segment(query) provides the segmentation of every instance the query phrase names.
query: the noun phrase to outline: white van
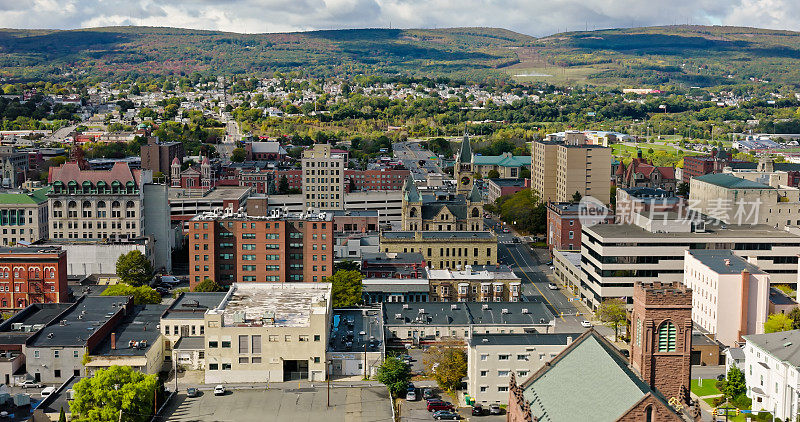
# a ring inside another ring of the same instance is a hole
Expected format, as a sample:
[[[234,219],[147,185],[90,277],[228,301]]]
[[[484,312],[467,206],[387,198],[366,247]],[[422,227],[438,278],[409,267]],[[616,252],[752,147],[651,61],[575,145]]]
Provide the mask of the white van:
[[[52,387],[47,387],[42,390],[41,393],[40,392],[42,398],[45,398],[52,394],[56,391],[56,387],[50,386]]]

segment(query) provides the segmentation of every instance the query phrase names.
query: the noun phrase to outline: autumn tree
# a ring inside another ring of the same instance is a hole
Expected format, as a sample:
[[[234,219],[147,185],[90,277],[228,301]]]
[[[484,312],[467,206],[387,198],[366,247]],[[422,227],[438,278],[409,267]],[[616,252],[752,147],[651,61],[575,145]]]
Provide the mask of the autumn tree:
[[[764,324],[764,333],[771,333],[791,330],[793,326],[793,320],[789,318],[786,314],[770,314],[767,320]]]
[[[596,315],[597,319],[614,327],[615,331],[615,341],[617,341],[619,325],[625,323],[627,315],[627,310],[625,302],[619,298],[612,298],[604,301],[599,305],[596,311]]]
[[[462,380],[467,374],[467,357],[462,345],[456,344],[448,344],[446,343],[439,346],[430,347],[424,354],[423,360],[427,373],[436,381],[441,389],[452,392],[456,390],[460,385]]]
[[[120,410],[125,421],[140,422],[149,421],[154,414],[155,397],[157,392],[161,389],[157,375],[146,375],[134,370],[129,366],[112,366],[107,369],[99,369],[94,372],[93,376],[84,378],[73,386],[74,399],[70,404],[73,422],[115,422],[120,420]]]

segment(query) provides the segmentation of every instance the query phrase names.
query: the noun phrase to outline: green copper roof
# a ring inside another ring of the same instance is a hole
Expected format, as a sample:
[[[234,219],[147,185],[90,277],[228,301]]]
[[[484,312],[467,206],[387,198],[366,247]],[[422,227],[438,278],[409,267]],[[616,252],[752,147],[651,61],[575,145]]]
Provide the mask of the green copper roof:
[[[405,184],[403,188],[403,192],[404,198],[407,202],[421,202],[421,197],[414,183],[413,182],[412,177],[408,177],[405,182]]]
[[[505,153],[498,156],[491,156],[475,155],[473,159],[473,164],[478,165],[495,165],[503,167],[512,167],[531,166],[531,156],[514,156],[509,153]]]
[[[6,205],[17,204],[40,204],[47,201],[47,194],[50,190],[50,186],[28,193],[0,193],[0,204]]]
[[[727,188],[746,189],[773,189],[771,186],[737,177],[729,174],[721,173],[716,174],[709,174],[697,177],[695,179],[718,186]]]
[[[530,404],[532,416],[540,421],[615,421],[649,392],[650,388],[629,369],[622,357],[596,337],[597,333],[590,333],[575,341],[581,342],[564,352],[552,362],[550,368],[537,374],[538,378],[524,384],[523,396]]]
[[[458,155],[458,161],[462,163],[470,163],[472,160],[472,154],[471,147],[468,134],[465,133],[464,137],[463,137],[460,149]]]
[[[468,200],[471,202],[482,202],[482,198],[480,193],[477,187],[477,185],[473,185],[472,189],[469,195]]]

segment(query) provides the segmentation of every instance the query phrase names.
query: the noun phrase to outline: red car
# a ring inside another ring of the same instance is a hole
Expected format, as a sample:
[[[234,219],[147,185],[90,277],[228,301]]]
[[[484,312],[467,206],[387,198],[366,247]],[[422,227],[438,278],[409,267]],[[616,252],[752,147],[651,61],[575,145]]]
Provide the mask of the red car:
[[[454,408],[450,403],[442,401],[429,401],[427,404],[427,410],[430,412],[442,410],[447,410],[451,411],[455,409]]]

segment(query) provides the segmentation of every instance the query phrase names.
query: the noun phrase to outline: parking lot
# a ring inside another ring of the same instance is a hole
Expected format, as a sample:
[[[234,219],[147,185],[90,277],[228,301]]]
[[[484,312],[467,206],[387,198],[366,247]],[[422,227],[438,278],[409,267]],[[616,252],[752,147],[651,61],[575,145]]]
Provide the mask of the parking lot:
[[[184,390],[172,401],[164,412],[165,420],[172,421],[281,421],[292,422],[296,421],[355,422],[391,422],[392,412],[387,390],[383,387],[331,387],[330,392],[330,407],[327,406],[327,392],[325,387],[304,387],[288,389],[244,389],[229,391],[223,396],[214,396],[211,389],[203,389],[199,397],[188,398]]]
[[[418,400],[414,401],[408,401],[401,399],[399,404],[400,410],[400,420],[404,422],[421,421],[433,421],[433,412],[428,412],[426,408],[426,400],[422,398],[422,393],[421,388],[417,388]],[[506,422],[506,417],[505,413],[501,415],[490,415],[486,414],[481,416],[471,416],[472,407],[461,407],[456,410],[461,416],[461,420],[474,421],[497,422]],[[436,396],[449,403],[455,403],[452,397],[445,395],[442,397],[436,389]]]

